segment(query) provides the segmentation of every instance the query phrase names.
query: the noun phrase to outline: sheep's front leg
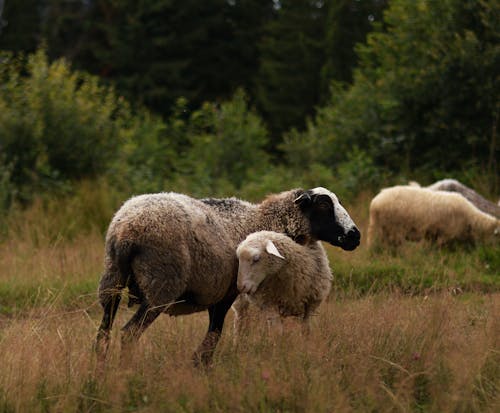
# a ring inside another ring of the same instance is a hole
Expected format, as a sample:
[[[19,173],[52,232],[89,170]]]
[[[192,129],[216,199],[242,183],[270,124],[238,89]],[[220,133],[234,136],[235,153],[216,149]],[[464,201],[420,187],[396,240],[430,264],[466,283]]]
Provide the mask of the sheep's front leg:
[[[311,331],[311,324],[310,313],[306,313],[303,318],[302,321],[301,326],[302,334],[307,337],[308,336],[310,335]]]
[[[307,305],[305,305],[303,318],[302,319],[302,334],[306,337],[310,335],[311,331],[311,316],[314,315],[315,310],[317,309],[321,302],[314,302]]]
[[[209,327],[205,337],[193,356],[193,360],[196,367],[202,366],[206,367],[210,366],[213,358],[213,354],[220,338],[222,331],[225,317],[234,300],[234,297],[220,302],[208,308],[209,316]]]

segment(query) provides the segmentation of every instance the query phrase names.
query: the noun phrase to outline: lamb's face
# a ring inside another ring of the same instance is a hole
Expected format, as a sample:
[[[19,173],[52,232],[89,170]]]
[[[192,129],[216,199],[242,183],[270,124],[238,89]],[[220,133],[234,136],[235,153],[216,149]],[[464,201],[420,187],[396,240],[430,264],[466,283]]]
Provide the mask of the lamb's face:
[[[277,272],[281,268],[285,261],[285,259],[270,240],[256,240],[247,238],[247,240],[243,241],[237,249],[237,255],[239,262],[237,285],[238,290],[242,293],[252,294],[255,293],[262,282],[267,276]]]
[[[338,246],[345,250],[353,250],[360,244],[360,232],[351,218],[339,201],[335,194],[322,187],[318,187],[306,191],[297,198],[295,202],[310,221],[312,235],[317,239],[328,242],[334,246]]]

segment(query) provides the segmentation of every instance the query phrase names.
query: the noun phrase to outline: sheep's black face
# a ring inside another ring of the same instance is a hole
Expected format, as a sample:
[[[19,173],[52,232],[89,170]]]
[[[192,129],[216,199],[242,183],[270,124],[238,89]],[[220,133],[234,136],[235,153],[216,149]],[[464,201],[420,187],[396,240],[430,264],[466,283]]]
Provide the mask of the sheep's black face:
[[[312,235],[317,239],[328,242],[334,246],[338,246],[345,250],[353,250],[360,244],[360,233],[352,219],[334,194],[324,188],[319,187],[304,192],[295,201],[310,222]]]

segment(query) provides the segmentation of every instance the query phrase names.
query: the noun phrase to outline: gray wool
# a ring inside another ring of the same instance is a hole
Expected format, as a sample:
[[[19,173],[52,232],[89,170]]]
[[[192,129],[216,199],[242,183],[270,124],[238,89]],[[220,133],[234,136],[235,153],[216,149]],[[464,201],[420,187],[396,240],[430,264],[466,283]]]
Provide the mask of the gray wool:
[[[497,218],[500,218],[500,206],[489,200],[483,197],[473,189],[468,187],[455,179],[443,179],[427,187],[428,189],[435,190],[454,192],[460,193],[462,195],[472,203],[480,210]]]
[[[125,202],[112,219],[106,236],[105,257],[105,271],[100,281],[99,294],[102,303],[112,291],[119,290],[129,285],[132,277],[148,305],[163,307],[168,314],[177,315],[201,311],[224,298],[232,289],[236,295],[236,282],[238,263],[235,252],[238,244],[250,233],[261,230],[271,230],[284,233],[302,243],[317,242],[311,237],[309,221],[293,202],[303,190],[295,189],[270,196],[258,205],[234,198],[222,199],[197,199],[178,193],[161,193],[136,196]]]

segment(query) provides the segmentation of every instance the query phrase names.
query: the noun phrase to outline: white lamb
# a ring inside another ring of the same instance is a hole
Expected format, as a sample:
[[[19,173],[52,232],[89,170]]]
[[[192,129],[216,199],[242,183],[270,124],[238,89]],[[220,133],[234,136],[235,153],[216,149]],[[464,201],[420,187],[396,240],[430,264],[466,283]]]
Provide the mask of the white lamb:
[[[236,338],[240,335],[242,329],[248,318],[248,308],[250,303],[254,303],[265,312],[272,327],[281,330],[283,317],[293,316],[302,318],[305,331],[309,330],[309,317],[329,294],[333,278],[327,256],[320,242],[316,242],[307,246],[300,245],[284,234],[268,231],[260,231],[251,234],[239,245],[236,252],[239,260],[239,266],[237,284],[238,289],[242,293],[234,304]]]

